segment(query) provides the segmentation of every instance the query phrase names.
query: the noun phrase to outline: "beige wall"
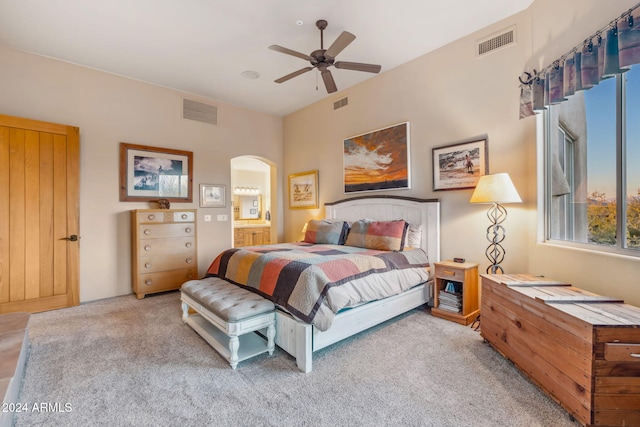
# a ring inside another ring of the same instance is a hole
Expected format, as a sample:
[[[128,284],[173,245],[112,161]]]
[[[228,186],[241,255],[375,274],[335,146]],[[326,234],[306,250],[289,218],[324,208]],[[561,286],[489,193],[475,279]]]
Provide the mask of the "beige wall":
[[[536,0],[528,10],[392,70],[383,69],[383,73],[357,86],[337,93],[325,100],[287,116],[284,120],[284,175],[312,169],[319,169],[320,210],[285,210],[285,240],[299,239],[302,226],[307,219],[322,217],[324,202],[345,198],[342,188],[342,143],[344,138],[404,121],[410,121],[412,184],[411,190],[362,193],[367,194],[391,194],[441,199],[442,258],[462,257],[480,263],[483,272],[489,264],[484,254],[487,243],[485,232],[488,222],[485,205],[470,205],[471,190],[433,191],[432,148],[483,135],[489,136],[489,173],[508,172],[525,203],[508,206],[507,237],[503,244],[507,252],[503,266],[507,272],[530,272],[569,282],[595,292],[623,298],[629,303],[640,305],[639,260],[555,247],[537,242],[538,228],[536,170],[536,118],[518,119],[519,88],[517,78],[522,72],[546,66],[633,5],[636,1],[619,1],[614,9],[607,2],[587,0]],[[504,29],[516,24],[517,44],[480,58],[476,57],[474,49],[477,41]],[[332,102],[345,96],[349,98],[349,106],[333,112]],[[336,70],[335,77],[339,85],[339,74],[348,71]]]
[[[150,203],[118,202],[119,143],[124,142],[194,151],[194,203],[171,204],[179,208],[198,208],[198,232],[199,268],[202,275],[217,253],[230,246],[232,222],[215,222],[216,215],[226,213],[232,218],[231,204],[227,202],[227,208],[199,208],[199,183],[224,184],[230,189],[230,158],[242,155],[254,155],[267,159],[277,165],[282,164],[282,118],[254,112],[219,102],[188,96],[189,98],[218,105],[218,126],[182,119],[182,94],[172,90],[13,50],[0,46],[0,113],[10,115],[76,126],[80,127],[81,153],[80,229],[80,298],[85,301],[131,293],[130,264],[129,210],[153,207]],[[203,214],[211,214],[215,221],[204,223]]]

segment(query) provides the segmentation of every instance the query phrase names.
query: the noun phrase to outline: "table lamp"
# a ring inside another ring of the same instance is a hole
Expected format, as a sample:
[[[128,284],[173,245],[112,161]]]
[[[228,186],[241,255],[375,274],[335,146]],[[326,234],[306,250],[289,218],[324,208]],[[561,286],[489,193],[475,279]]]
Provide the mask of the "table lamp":
[[[521,203],[522,201],[507,172],[490,175],[485,175],[480,178],[470,200],[470,203],[479,203],[492,204],[487,213],[487,215],[492,224],[487,228],[487,239],[490,243],[485,252],[485,254],[491,263],[486,272],[491,274],[504,273],[503,269],[500,265],[504,258],[505,252],[504,248],[500,244],[504,239],[506,235],[506,231],[502,224],[507,216],[507,212],[502,203]]]

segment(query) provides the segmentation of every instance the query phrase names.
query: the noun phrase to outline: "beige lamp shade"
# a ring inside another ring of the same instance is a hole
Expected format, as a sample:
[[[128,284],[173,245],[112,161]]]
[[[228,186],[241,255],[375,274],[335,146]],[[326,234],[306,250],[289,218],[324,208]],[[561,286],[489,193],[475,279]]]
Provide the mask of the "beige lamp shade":
[[[498,173],[491,175],[485,175],[480,178],[470,200],[471,203],[521,203],[522,201],[516,189],[507,173]]]

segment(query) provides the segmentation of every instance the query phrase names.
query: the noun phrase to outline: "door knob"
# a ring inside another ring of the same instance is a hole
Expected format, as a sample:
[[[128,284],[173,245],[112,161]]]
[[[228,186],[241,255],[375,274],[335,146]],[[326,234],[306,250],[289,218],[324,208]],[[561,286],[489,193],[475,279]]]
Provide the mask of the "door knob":
[[[68,237],[62,238],[61,240],[77,241],[79,238],[78,236],[74,234],[75,235],[71,235]]]

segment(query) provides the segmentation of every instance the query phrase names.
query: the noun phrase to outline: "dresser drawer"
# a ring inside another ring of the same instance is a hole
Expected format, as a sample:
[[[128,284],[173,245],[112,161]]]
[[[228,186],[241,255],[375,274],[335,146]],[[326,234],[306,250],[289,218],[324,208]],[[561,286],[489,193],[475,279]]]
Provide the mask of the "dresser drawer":
[[[194,236],[195,234],[195,224],[143,224],[139,226],[138,233],[138,239],[153,239],[177,237]]]
[[[138,221],[141,223],[163,223],[165,219],[164,214],[163,212],[147,212],[139,214]]]
[[[196,279],[197,277],[197,273],[194,268],[189,268],[187,269],[182,269],[162,272],[143,274],[139,275],[137,285],[140,293],[144,294],[166,290],[178,289],[185,281]]]
[[[161,271],[165,271],[183,268],[188,268],[196,263],[195,252],[190,253],[175,255],[165,255],[149,257],[141,256],[139,259],[138,270],[140,274]]]
[[[140,243],[142,243],[139,255],[147,257],[149,256],[168,255],[187,254],[194,253],[195,247],[195,237],[183,237],[181,238],[155,239],[146,239]]]
[[[194,222],[195,220],[195,212],[187,211],[180,211],[176,212],[173,212],[173,221],[176,222]]]

